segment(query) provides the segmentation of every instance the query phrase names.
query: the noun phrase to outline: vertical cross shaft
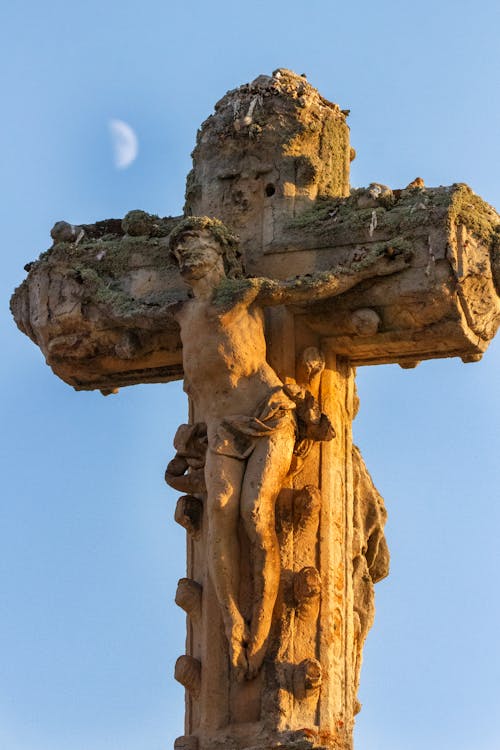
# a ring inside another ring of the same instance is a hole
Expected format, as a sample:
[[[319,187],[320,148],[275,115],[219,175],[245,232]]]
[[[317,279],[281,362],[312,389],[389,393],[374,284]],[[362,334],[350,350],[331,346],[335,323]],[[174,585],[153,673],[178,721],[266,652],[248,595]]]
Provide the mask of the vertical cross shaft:
[[[206,508],[198,530],[188,535],[188,578],[201,587],[201,616],[188,604],[187,654],[177,662],[176,676],[187,688],[186,735],[177,741],[178,747],[221,748],[268,747],[277,742],[304,742],[311,746],[351,748],[356,695],[354,599],[352,563],[354,508],[351,423],[354,416],[355,395],[354,376],[348,360],[338,360],[304,322],[282,307],[267,311],[267,360],[283,382],[297,382],[315,395],[334,426],[336,439],[313,446],[284,484],[276,505],[276,527],[280,548],[280,586],[266,660],[256,679],[239,683],[229,667],[228,650],[218,603],[208,571]],[[188,179],[186,213],[216,217],[238,231],[247,270],[258,274],[259,258],[280,245],[284,226],[320,195],[332,197],[348,195],[350,148],[345,118],[337,106],[323,100],[303,78],[280,70],[271,78],[261,76],[252,84],[229,93],[216,107],[216,113],[203,124],[193,156],[195,165]],[[248,612],[251,591],[248,541],[240,526],[241,567],[240,608]],[[207,497],[199,494],[200,510]]]

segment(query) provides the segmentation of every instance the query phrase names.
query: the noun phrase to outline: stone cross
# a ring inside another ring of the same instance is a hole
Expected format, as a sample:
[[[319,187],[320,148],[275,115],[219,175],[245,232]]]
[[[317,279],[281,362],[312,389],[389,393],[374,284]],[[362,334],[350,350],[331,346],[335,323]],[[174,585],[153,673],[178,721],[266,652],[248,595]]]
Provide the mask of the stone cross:
[[[383,532],[386,509],[352,440],[351,425],[357,410],[354,367],[395,361],[407,369],[427,358],[459,356],[465,363],[479,360],[500,324],[500,217],[464,184],[427,189],[420,178],[400,191],[373,182],[367,189],[349,190],[349,164],[355,154],[350,147],[346,112],[322,97],[304,78],[282,69],[225,94],[200,129],[187,182],[184,217],[161,218],[133,210],[123,219],[78,226],[59,221],[52,230],[53,247],[28,267],[28,277],[15,292],[11,305],[18,326],[38,344],[55,373],[76,389],[99,389],[106,395],[125,385],[186,379],[190,403],[189,423],[180,427],[175,438],[176,455],[167,467],[166,480],[181,492],[174,517],[187,531],[187,577],[180,580],[175,602],[187,612],[186,654],[178,658],[175,677],[186,687],[185,734],[176,741],[177,749],[200,750],[285,747],[351,750],[363,644],[374,617],[373,584],[388,574],[388,551]],[[247,413],[248,389],[255,384],[240,360],[248,361],[271,388],[263,411]],[[256,505],[264,499],[263,480],[246,511],[244,485],[261,481],[264,469],[278,484],[262,519]],[[233,527],[217,526],[215,507],[225,493],[237,500]],[[211,372],[210,341],[224,362],[224,372]],[[222,589],[237,569],[239,583],[234,602]],[[266,355],[259,352],[262,309],[265,314]],[[240,338],[234,359],[225,349],[231,336]],[[263,445],[268,447],[261,474],[255,467]],[[210,275],[217,277],[216,292],[203,281]],[[217,390],[222,376],[232,385]],[[260,634],[260,654],[251,651]],[[245,273],[233,271],[242,259]],[[278,454],[269,451],[281,441]]]

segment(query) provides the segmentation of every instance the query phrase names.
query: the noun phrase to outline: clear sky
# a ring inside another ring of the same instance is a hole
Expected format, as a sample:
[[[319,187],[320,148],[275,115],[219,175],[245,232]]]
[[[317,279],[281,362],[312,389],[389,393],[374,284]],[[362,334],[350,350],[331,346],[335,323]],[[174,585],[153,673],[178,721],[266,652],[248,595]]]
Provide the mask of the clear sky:
[[[15,329],[7,309],[10,292],[24,277],[23,265],[50,245],[49,230],[55,221],[90,222],[140,208],[163,215],[180,214],[196,129],[225,91],[281,66],[305,73],[323,95],[350,110],[351,139],[359,155],[351,168],[353,187],[376,181],[402,188],[418,175],[430,186],[463,181],[500,210],[500,131],[499,66],[500,6],[497,0],[350,1],[200,2],[27,0],[3,5],[0,28],[2,181],[1,382],[0,748],[15,750],[164,750],[183,732],[183,690],[172,679],[174,661],[184,648],[184,616],[173,603],[176,582],[184,573],[184,532],[172,519],[176,496],[162,482],[175,427],[186,418],[186,403],[179,384],[133,387],[105,399],[98,393],[76,393],[52,374],[36,347]],[[377,618],[366,647],[356,734],[356,750],[497,750],[500,746],[499,546],[500,339],[493,343],[481,363],[466,365],[457,360],[427,362],[410,372],[393,365],[359,370],[361,409],[355,427],[356,439],[390,512],[387,534],[392,552],[392,576],[377,586]],[[128,122],[138,136],[138,156],[127,169],[115,166],[108,121]]]

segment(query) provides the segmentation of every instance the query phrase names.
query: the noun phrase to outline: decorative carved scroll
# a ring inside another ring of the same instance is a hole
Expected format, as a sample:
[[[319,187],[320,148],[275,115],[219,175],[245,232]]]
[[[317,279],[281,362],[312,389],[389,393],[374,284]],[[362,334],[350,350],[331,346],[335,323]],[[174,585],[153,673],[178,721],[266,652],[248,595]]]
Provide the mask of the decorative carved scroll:
[[[178,491],[194,494],[206,492],[204,476],[204,469],[207,440],[206,425],[202,423],[196,423],[191,425],[187,424],[180,425],[174,438],[175,457],[169,462],[165,474],[165,482]]]
[[[373,624],[375,612],[374,599],[374,584],[388,576],[390,556],[384,533],[384,527],[387,515],[383,499],[375,487],[358,448],[353,445],[354,507],[353,569],[354,611],[355,639],[354,644],[354,662],[355,676],[354,689],[356,694],[359,686],[363,647],[369,630]],[[356,710],[360,709],[359,702]]]

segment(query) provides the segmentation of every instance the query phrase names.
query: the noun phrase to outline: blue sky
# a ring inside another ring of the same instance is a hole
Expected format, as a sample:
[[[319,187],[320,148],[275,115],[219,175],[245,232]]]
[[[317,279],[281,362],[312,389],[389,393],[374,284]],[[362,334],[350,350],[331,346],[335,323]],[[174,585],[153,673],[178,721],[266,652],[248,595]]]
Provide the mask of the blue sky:
[[[96,393],[75,393],[50,372],[37,348],[14,328],[7,307],[11,291],[24,277],[23,265],[50,245],[49,230],[55,221],[90,222],[140,208],[163,215],[180,213],[196,129],[225,91],[281,66],[304,72],[326,97],[350,109],[351,140],[358,153],[350,174],[354,187],[377,181],[401,188],[420,174],[430,186],[463,181],[500,210],[499,4],[495,1],[347,2],[276,0],[272,3],[120,1],[76,3],[30,0],[3,8],[0,34],[2,82],[2,258],[0,322],[2,329],[0,458],[2,471],[0,585],[0,747],[11,750],[158,750],[169,747],[182,730],[183,692],[171,677],[176,657],[183,652],[184,619],[173,603],[176,580],[184,574],[184,535],[172,518],[175,496],[162,483],[175,426],[185,420],[187,407],[179,384],[133,387],[107,399]],[[478,365],[453,360],[428,362],[409,372],[393,366],[360,369],[357,377],[362,406],[355,427],[356,438],[391,514],[387,530],[392,553],[392,576],[377,587],[377,618],[365,651],[356,750],[499,750],[499,585],[500,340],[496,340]],[[114,167],[107,122],[115,117],[132,125],[139,139],[139,156],[127,170]]]

